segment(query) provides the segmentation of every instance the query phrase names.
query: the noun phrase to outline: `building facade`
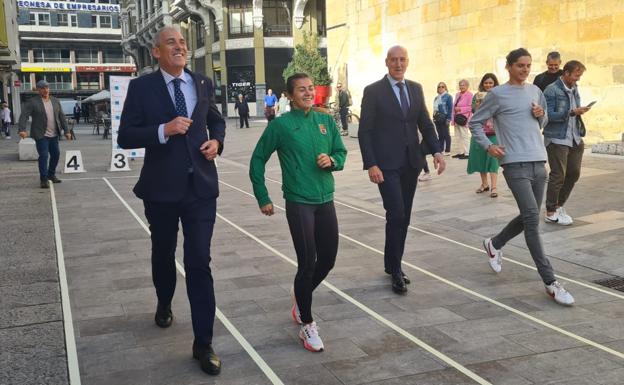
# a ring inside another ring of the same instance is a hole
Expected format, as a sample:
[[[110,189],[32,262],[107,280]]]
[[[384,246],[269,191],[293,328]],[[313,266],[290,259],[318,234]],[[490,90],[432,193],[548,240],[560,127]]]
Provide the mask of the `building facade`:
[[[429,108],[436,93],[436,83],[444,80],[452,93],[456,92],[458,80],[466,77],[474,89],[485,72],[494,72],[501,81],[506,81],[505,56],[512,49],[525,46],[533,55],[531,82],[535,75],[546,70],[546,53],[555,50],[560,51],[563,62],[574,59],[579,60],[588,67],[579,85],[580,93],[585,104],[595,100],[599,101],[584,118],[588,131],[586,141],[590,143],[607,140],[619,140],[623,131],[621,102],[624,98],[624,31],[624,0],[606,0],[599,2],[571,0],[546,1],[538,0],[416,0],[386,1],[332,0],[332,11],[328,13],[328,61],[333,72],[333,78],[348,84],[354,99],[354,109],[359,109],[363,87],[375,80],[381,78],[386,71],[384,60],[388,48],[396,44],[404,45],[409,51],[410,63],[406,76],[423,84]]]
[[[17,73],[20,63],[18,32],[17,15],[17,1],[13,0],[4,0],[0,5],[0,101],[7,101],[14,117],[19,116],[20,109],[19,94],[19,83]]]
[[[302,41],[305,33],[319,34],[321,51],[326,53],[325,0],[124,0],[122,4],[121,21],[124,51],[135,59],[140,72],[149,72],[155,69],[155,62],[152,57],[153,37],[157,30],[166,25],[179,25],[189,45],[189,66],[192,70],[207,75],[215,81],[217,103],[225,115],[234,116],[234,103],[238,94],[243,94],[249,102],[252,116],[263,115],[263,99],[268,87],[277,95],[286,88],[281,74],[291,59],[295,45]]]
[[[136,68],[131,58],[123,53],[121,46],[121,30],[119,20],[121,7],[116,0],[78,0],[50,1],[18,0],[21,67],[19,77],[23,99],[35,93],[35,85],[38,80],[44,79],[50,84],[50,88],[56,97],[80,100],[109,87],[109,75],[129,75],[135,72]]]

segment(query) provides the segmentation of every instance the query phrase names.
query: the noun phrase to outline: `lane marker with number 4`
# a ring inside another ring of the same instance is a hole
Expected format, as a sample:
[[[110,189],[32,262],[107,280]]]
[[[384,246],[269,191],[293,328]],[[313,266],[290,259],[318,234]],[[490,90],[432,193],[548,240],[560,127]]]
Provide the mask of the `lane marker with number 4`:
[[[65,153],[64,174],[73,173],[81,173],[86,172],[80,150],[67,150]]]

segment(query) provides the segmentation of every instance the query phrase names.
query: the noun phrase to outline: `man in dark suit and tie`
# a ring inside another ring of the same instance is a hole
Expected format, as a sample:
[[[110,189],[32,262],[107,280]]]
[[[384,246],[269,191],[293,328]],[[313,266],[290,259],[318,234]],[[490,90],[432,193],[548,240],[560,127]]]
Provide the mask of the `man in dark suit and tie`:
[[[144,203],[146,217],[150,225],[152,246],[152,274],[158,300],[154,323],[163,328],[169,327],[173,320],[171,305],[176,283],[175,251],[177,242],[178,220],[182,223],[184,238],[184,263],[187,291],[190,304],[194,336],[193,357],[199,360],[201,369],[216,376],[221,370],[221,361],[212,348],[213,327],[216,307],[210,264],[210,247],[216,213],[216,199],[219,193],[217,175],[214,159],[222,151],[225,134],[225,123],[215,105],[213,85],[210,79],[186,70],[187,47],[185,40],[176,27],[165,27],[155,34],[152,54],[158,61],[160,69],[130,82],[121,118],[118,143],[124,149],[145,147],[145,162],[134,192]]]
[[[422,168],[423,157],[418,134],[419,130],[434,158],[434,166],[440,174],[445,170],[445,163],[433,125],[426,108],[422,86],[415,82],[403,78],[409,62],[407,51],[404,47],[396,46],[389,49],[385,61],[389,73],[378,81],[367,86],[364,90],[361,108],[361,116],[358,137],[363,160],[363,168],[367,170],[370,181],[378,185],[386,212],[386,236],[384,254],[385,273],[392,275],[392,290],[400,295],[406,293],[409,279],[403,272],[401,266],[405,243],[418,176]]]

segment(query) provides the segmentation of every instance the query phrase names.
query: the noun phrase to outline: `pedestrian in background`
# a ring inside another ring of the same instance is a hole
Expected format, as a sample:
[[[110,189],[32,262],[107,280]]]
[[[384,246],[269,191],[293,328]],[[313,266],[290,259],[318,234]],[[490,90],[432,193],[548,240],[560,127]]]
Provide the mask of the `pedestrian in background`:
[[[335,185],[332,173],[343,169],[347,153],[335,123],[330,115],[314,111],[312,107],[314,102],[315,90],[312,79],[307,74],[299,73],[287,78],[287,90],[292,103],[292,110],[269,123],[258,142],[251,158],[249,173],[255,195],[262,213],[269,216],[274,214],[274,208],[265,184],[265,165],[273,153],[277,151],[282,172],[284,198],[286,202],[286,216],[297,257],[297,273],[294,280],[294,301],[291,313],[294,321],[301,325],[299,335],[306,349],[315,352],[323,351],[324,347],[311,311],[313,292],[333,268],[338,250],[338,227],[333,198]]]
[[[574,219],[566,213],[564,206],[575,184],[579,180],[584,149],[583,138],[587,132],[581,116],[589,111],[592,106],[582,106],[577,84],[586,69],[582,63],[574,59],[566,63],[561,77],[546,87],[544,94],[548,108],[548,123],[543,131],[550,169],[546,198],[546,222],[562,225],[571,225]]]
[[[338,100],[339,112],[342,126],[341,135],[344,136],[348,135],[348,117],[349,107],[352,103],[352,99],[349,91],[345,88],[343,88],[342,84],[337,82]]]
[[[276,96],[273,93],[272,89],[269,88],[267,91],[267,96],[266,94],[264,98],[265,108],[265,116],[269,122],[275,118],[276,110],[278,101]]]
[[[277,116],[280,116],[290,111],[290,102],[287,96],[285,91],[282,91],[280,97],[278,101],[277,110]]]
[[[10,132],[11,116],[11,112],[6,102],[2,102],[0,106],[0,122],[2,130],[2,131],[5,135],[5,139],[11,139]]]
[[[470,144],[470,132],[468,128],[468,123],[472,114],[472,101],[473,95],[469,90],[469,82],[465,79],[459,80],[459,91],[456,95],[454,105],[452,117],[452,121],[455,128],[455,136],[459,142],[460,149],[459,153],[453,156],[453,158],[462,159],[468,159]]]
[[[246,128],[249,128],[249,120],[248,122],[249,114],[249,108],[248,103],[243,94],[239,94],[236,102],[235,103],[235,111],[238,110],[240,124],[239,128],[242,129],[244,124]]]
[[[75,121],[76,124],[78,124],[80,119],[81,113],[81,108],[79,104],[77,102],[73,108],[73,117]]]
[[[498,159],[490,155],[475,141],[473,136],[470,142],[470,150],[466,173],[471,174],[477,171],[480,175],[481,181],[480,187],[475,192],[479,194],[490,191],[490,197],[494,198],[498,197],[497,186],[497,180],[499,165]],[[477,110],[489,91],[494,87],[499,85],[497,78],[493,73],[487,73],[482,78],[479,84],[479,92],[474,95],[472,103],[473,113]],[[493,144],[498,144],[494,125],[494,121],[490,118],[483,126],[485,134]],[[491,184],[488,184],[488,173],[490,177]]]
[[[28,119],[32,118],[30,130],[30,136],[36,141],[36,148],[39,156],[38,161],[41,188],[49,188],[49,180],[53,183],[61,183],[60,179],[56,177],[56,169],[60,156],[59,141],[59,137],[63,132],[68,140],[72,138],[67,126],[67,122],[60,103],[56,98],[50,95],[48,82],[44,80],[39,80],[36,84],[38,94],[24,103],[18,123],[20,138],[27,138],[26,126]]]
[[[560,69],[561,62],[561,58],[559,52],[553,51],[548,53],[546,62],[547,68],[545,72],[538,74],[535,78],[533,82],[534,85],[539,86],[540,90],[545,91],[546,87],[554,82],[560,78],[564,71]]]
[[[437,94],[434,99],[433,112],[433,119],[439,139],[440,147],[445,156],[450,156],[451,146],[451,139],[449,127],[453,111],[453,102],[452,98],[448,92],[447,86],[444,82],[440,82],[437,87]]]

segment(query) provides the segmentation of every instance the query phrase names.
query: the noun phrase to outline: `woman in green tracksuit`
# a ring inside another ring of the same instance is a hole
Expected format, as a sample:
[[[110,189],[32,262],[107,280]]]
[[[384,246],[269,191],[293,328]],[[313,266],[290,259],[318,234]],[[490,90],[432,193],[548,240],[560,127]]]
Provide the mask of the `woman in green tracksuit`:
[[[265,184],[265,165],[273,153],[277,151],[282,172],[284,198],[286,202],[286,214],[298,261],[298,268],[294,283],[294,304],[291,312],[294,320],[301,325],[299,336],[303,341],[305,349],[316,352],[322,351],[324,347],[311,313],[312,293],[334,266],[338,245],[338,225],[333,201],[334,183],[332,172],[342,170],[347,152],[332,116],[312,110],[315,92],[313,81],[308,75],[300,73],[287,78],[287,91],[293,109],[270,122],[256,145],[250,163],[250,175],[255,196],[263,214],[273,215],[274,209]]]

